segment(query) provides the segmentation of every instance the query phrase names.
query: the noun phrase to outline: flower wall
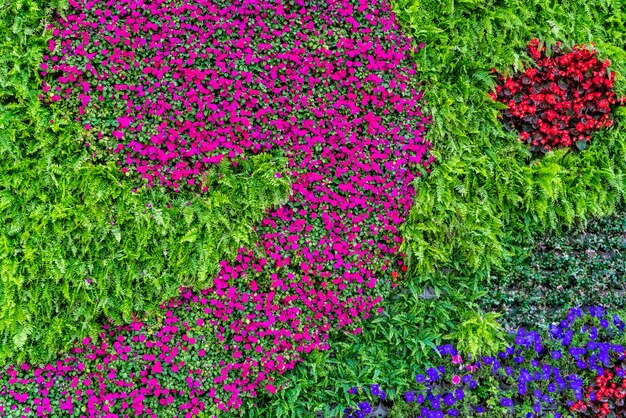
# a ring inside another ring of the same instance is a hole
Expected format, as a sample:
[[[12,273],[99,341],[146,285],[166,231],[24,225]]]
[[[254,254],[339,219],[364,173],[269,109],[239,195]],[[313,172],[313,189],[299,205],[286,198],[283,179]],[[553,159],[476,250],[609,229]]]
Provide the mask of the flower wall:
[[[242,248],[234,261],[224,261],[212,287],[196,292],[183,289],[180,298],[164,304],[162,314],[124,326],[107,326],[97,340],[84,339],[70,354],[49,365],[13,365],[0,376],[3,413],[44,415],[54,411],[73,416],[96,416],[110,413],[194,416],[201,411],[233,410],[260,391],[276,392],[272,377],[294,367],[304,353],[328,347],[328,334],[339,329],[359,333],[359,323],[381,300],[381,290],[406,269],[399,256],[399,226],[406,217],[415,193],[410,182],[433,161],[423,135],[428,120],[419,109],[422,95],[416,80],[411,42],[399,32],[389,5],[375,1],[331,1],[318,8],[303,1],[278,2],[257,0],[238,2],[128,1],[70,1],[71,11],[54,25],[54,39],[42,68],[46,78],[44,99],[73,112],[94,137],[87,145],[98,158],[117,160],[121,168],[146,180],[149,185],[161,184],[175,191],[183,187],[202,189],[202,173],[212,164],[264,150],[279,150],[290,160],[287,175],[293,178],[292,196],[286,205],[270,210],[256,229],[260,239],[253,248]]]
[[[463,357],[451,346],[440,347],[435,365],[429,349],[447,335],[464,348],[493,349],[501,340],[494,313],[485,315],[475,303],[490,271],[519,250],[515,245],[539,230],[610,213],[623,198],[623,107],[608,115],[613,102],[612,87],[623,91],[623,7],[613,0],[526,3],[394,0],[394,7],[406,30],[428,44],[414,49],[398,27],[390,5],[377,0],[333,0],[326,2],[263,0],[71,0],[52,18],[53,0],[0,1],[0,18],[19,10],[11,29],[1,28],[3,58],[0,62],[0,83],[11,92],[0,91],[0,155],[27,170],[24,157],[40,163],[51,194],[75,195],[57,184],[58,160],[70,164],[82,183],[90,183],[80,170],[105,167],[98,190],[116,166],[124,180],[111,185],[135,195],[145,219],[160,211],[134,191],[158,194],[166,203],[175,194],[181,207],[193,205],[185,196],[219,198],[221,192],[212,185],[218,163],[235,170],[257,159],[288,161],[287,166],[264,164],[270,179],[293,184],[288,204],[268,210],[253,230],[260,239],[220,263],[220,274],[183,282],[192,285],[147,318],[141,310],[130,324],[105,324],[100,335],[76,341],[73,349],[47,365],[17,362],[0,369],[0,416],[184,416],[207,415],[306,416],[321,407],[336,412],[353,380],[365,381],[372,397],[388,401],[403,396],[411,414],[426,416],[611,414],[622,406],[623,323],[596,309],[587,316],[576,310],[548,336],[520,330],[511,346],[495,356]],[[497,84],[487,69],[519,67],[520,61],[544,65],[535,72],[503,79],[500,93],[513,101],[508,126],[533,133],[534,147],[586,146],[589,133],[614,121],[615,127],[598,132],[583,154],[555,150],[527,165],[534,156],[501,127],[498,104],[484,94]],[[534,35],[558,47],[557,39],[597,44],[600,56],[611,57],[616,77],[584,47],[550,60],[533,40],[526,56],[519,54]],[[362,321],[383,308],[381,298],[408,268],[401,256],[412,256],[406,288],[398,288],[376,321]],[[419,80],[428,81],[427,97],[437,125],[426,134]],[[16,54],[34,38],[41,44],[44,23],[49,23],[43,62],[36,53]],[[18,181],[0,184],[0,210],[25,206],[9,199]],[[23,89],[27,78],[39,88],[39,66],[44,107]],[[205,240],[188,222],[180,247]],[[19,290],[23,302],[35,287],[46,289],[47,277]],[[373,378],[407,388],[399,392],[368,384]],[[443,159],[431,173],[430,139]],[[43,26],[22,30],[24,11]],[[364,401],[348,413],[363,417],[372,407]],[[71,164],[75,149],[63,146],[71,140],[86,165]],[[0,231],[15,241],[18,229],[10,224]],[[405,366],[409,355],[421,369],[419,374]],[[2,265],[2,284],[14,279]],[[64,143],[53,136],[65,126]],[[429,181],[416,181],[426,167]],[[80,285],[67,280],[70,295]],[[58,302],[62,309],[73,310],[73,303]],[[508,96],[506,84],[520,90]],[[45,327],[47,316],[34,318]],[[176,291],[181,282],[167,282]]]
[[[372,1],[353,2],[343,9],[333,1],[327,6],[306,6],[303,1],[271,2],[248,1],[224,2],[161,0],[155,2],[131,1],[72,1],[73,11],[48,27],[55,35],[41,64],[45,102],[59,102],[90,130],[92,139],[84,145],[105,158],[117,160],[123,170],[139,175],[150,184],[162,184],[177,190],[183,185],[201,188],[203,170],[225,158],[233,159],[246,151],[255,153],[276,149],[295,155],[307,165],[306,153],[324,151],[319,148],[319,135],[356,135],[377,136],[382,127],[394,120],[383,135],[398,136],[412,135],[423,124],[414,116],[420,97],[409,69],[397,68],[411,49],[395,24],[388,17],[388,7]],[[420,163],[423,149],[414,148],[411,163]],[[409,126],[398,114],[404,115],[420,123]],[[372,144],[385,154],[383,145]]]

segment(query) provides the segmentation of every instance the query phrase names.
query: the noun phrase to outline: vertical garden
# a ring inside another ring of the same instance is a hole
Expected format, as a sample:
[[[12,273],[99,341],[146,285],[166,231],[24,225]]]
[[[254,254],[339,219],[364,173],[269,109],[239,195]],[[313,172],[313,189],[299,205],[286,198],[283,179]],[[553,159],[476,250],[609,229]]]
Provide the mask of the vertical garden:
[[[626,416],[624,305],[626,290],[625,133],[626,5],[623,1],[369,0],[0,0],[0,416],[323,417],[615,417]]]

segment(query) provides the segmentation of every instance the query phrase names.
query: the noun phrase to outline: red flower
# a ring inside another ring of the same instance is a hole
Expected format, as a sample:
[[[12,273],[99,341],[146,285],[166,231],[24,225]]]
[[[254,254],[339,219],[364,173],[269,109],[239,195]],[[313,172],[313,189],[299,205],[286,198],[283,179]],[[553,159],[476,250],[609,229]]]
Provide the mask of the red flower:
[[[609,73],[605,70],[610,64],[608,60],[598,61],[595,50],[587,50],[584,45],[574,46],[573,50],[566,53],[558,42],[553,48],[554,54],[550,57],[545,56],[545,46],[539,48],[539,41],[534,39],[528,44],[527,51],[536,62],[538,68],[530,68],[516,74],[511,78],[500,77],[495,92],[490,93],[491,98],[509,106],[503,113],[503,120],[507,129],[514,129],[518,131],[520,140],[531,145],[531,150],[546,152],[554,148],[570,147],[574,145],[581,149],[585,148],[592,132],[603,127],[611,126],[610,106],[618,103],[623,105],[623,99],[618,100],[612,90],[614,73]]]

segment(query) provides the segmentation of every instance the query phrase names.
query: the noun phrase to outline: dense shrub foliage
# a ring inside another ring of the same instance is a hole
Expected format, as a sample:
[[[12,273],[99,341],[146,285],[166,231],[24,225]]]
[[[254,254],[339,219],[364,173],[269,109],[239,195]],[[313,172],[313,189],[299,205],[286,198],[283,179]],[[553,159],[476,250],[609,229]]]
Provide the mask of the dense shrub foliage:
[[[485,311],[501,312],[500,322],[508,331],[521,327],[547,330],[550,324],[560,319],[570,305],[602,305],[615,310],[626,306],[626,284],[624,280],[626,273],[626,216],[621,208],[619,215],[590,221],[584,227],[568,228],[558,235],[540,234],[532,245],[520,247],[506,267],[499,271],[494,271],[490,278],[489,293],[478,301]]]
[[[506,128],[518,130],[520,140],[529,144],[532,151],[546,152],[554,148],[575,146],[579,149],[586,148],[592,132],[612,125],[611,106],[617,103],[613,88],[615,73],[608,71],[609,60],[599,61],[594,50],[587,50],[584,45],[574,45],[571,51],[563,47],[560,41],[552,46],[552,56],[546,56],[545,45],[540,45],[539,40],[535,38],[528,44],[527,51],[534,61],[534,66],[516,73],[511,77],[500,76],[495,92],[490,93],[492,99],[497,100],[509,107],[503,111],[503,120]]]
[[[459,354],[452,345],[439,346],[437,350],[442,357],[440,361],[416,376],[413,388],[404,392],[403,399],[408,405],[402,409],[407,415],[432,418],[448,416],[520,416],[529,417],[546,416],[555,418],[569,416],[571,412],[585,409],[585,402],[594,404],[595,396],[614,398],[608,404],[616,413],[620,405],[621,392],[608,384],[614,375],[606,368],[614,368],[625,359],[624,336],[624,323],[618,315],[609,314],[602,307],[591,307],[585,312],[579,308],[571,309],[566,318],[551,327],[548,335],[522,329],[512,334],[511,345],[494,356],[485,356],[475,359]],[[383,400],[387,396],[382,387],[373,383],[369,389],[354,387],[350,393],[357,394],[361,392]],[[362,417],[371,407],[370,401],[364,401],[345,411],[346,415]],[[588,387],[592,381],[602,387]]]
[[[9,23],[0,27],[1,38],[9,40],[0,44],[0,181],[0,356],[0,361],[34,359],[41,361],[55,358],[59,350],[69,348],[72,340],[98,334],[102,323],[109,317],[117,321],[130,322],[135,314],[141,317],[147,312],[154,312],[163,301],[178,295],[180,286],[206,287],[211,284],[222,259],[235,257],[242,245],[252,245],[258,238],[251,226],[264,216],[265,210],[286,200],[289,194],[289,177],[276,178],[275,173],[286,169],[287,159],[267,154],[240,160],[237,168],[225,161],[206,173],[213,193],[201,197],[191,193],[168,195],[157,189],[138,188],[113,164],[98,164],[79,141],[83,134],[81,129],[68,121],[64,113],[40,105],[37,70],[44,48],[41,21],[52,18],[50,9],[45,14],[37,1],[0,4],[0,20]]]
[[[115,38],[134,31],[133,24],[153,28],[154,22],[142,20],[145,12],[164,26],[177,25],[171,21],[200,22],[213,37],[208,53],[223,74],[211,74],[198,89],[213,89],[220,106],[214,112],[232,113],[229,103],[244,98],[252,136],[233,137],[230,143],[256,151],[261,137],[270,149],[281,149],[288,160],[287,174],[293,179],[291,196],[287,204],[271,210],[255,229],[260,241],[240,251],[232,262],[224,261],[212,286],[199,292],[184,291],[179,298],[163,306],[165,314],[106,331],[98,340],[84,339],[69,357],[58,360],[64,366],[13,366],[3,376],[6,392],[14,391],[10,406],[18,411],[34,410],[39,415],[51,410],[80,415],[83,408],[91,415],[119,412],[173,414],[238,409],[244,398],[262,391],[275,392],[274,376],[294,367],[304,353],[327,348],[330,330],[345,329],[358,334],[360,322],[380,300],[380,291],[403,272],[403,262],[397,258],[400,239],[398,228],[408,213],[414,192],[410,184],[431,161],[423,135],[428,118],[419,111],[421,98],[411,54],[416,51],[407,38],[400,35],[389,6],[378,2],[333,1],[319,8],[297,1],[280,4],[268,1],[228,2],[158,2],[148,5],[138,0],[125,3],[113,2],[102,12],[104,29],[116,31]],[[72,22],[67,32],[94,25],[102,19],[95,14],[107,3],[75,2],[62,22]],[[228,59],[228,65],[240,65],[239,59],[263,65],[223,69],[222,61],[234,47],[244,49]],[[52,71],[67,71],[56,79],[74,81],[75,67],[61,65]],[[108,95],[102,99],[119,106],[118,119],[134,113]],[[183,70],[167,66],[141,74],[165,71],[164,81]],[[248,48],[250,30],[258,30],[263,44]],[[94,72],[104,71],[108,59],[91,62]],[[160,101],[174,100],[174,80],[163,87],[173,95]],[[114,138],[118,136],[120,120],[108,125]],[[205,129],[218,131],[223,123],[219,118]],[[230,147],[219,137],[212,144],[217,149]],[[166,31],[168,43],[178,43],[174,32]],[[222,38],[223,27],[238,29]],[[176,64],[194,70],[193,61]],[[85,42],[98,40],[87,35],[79,35]],[[90,114],[107,113],[96,106]],[[244,113],[229,125],[243,122]],[[132,53],[133,42],[123,47]],[[168,138],[178,137],[173,127]],[[72,56],[73,49],[60,52]],[[64,38],[63,29],[55,35]]]

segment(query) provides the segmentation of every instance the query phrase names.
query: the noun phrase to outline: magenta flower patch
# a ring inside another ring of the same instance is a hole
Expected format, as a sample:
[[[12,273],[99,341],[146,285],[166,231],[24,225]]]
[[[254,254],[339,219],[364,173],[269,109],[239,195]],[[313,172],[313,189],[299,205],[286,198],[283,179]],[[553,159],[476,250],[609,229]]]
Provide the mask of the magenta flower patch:
[[[422,115],[410,40],[401,35],[388,4],[373,0],[333,0],[313,6],[303,1],[248,0],[231,2],[193,1],[71,1],[72,12],[57,24],[50,54],[44,63],[46,98],[74,111],[100,138],[90,145],[106,152],[125,169],[138,174],[149,182],[173,188],[202,186],[202,173],[214,163],[267,150],[280,150],[289,158],[289,174],[293,179],[293,193],[288,203],[267,213],[266,218],[256,228],[259,238],[255,248],[241,249],[236,259],[223,265],[211,288],[196,292],[183,290],[180,299],[164,304],[162,317],[106,329],[97,341],[84,341],[55,364],[25,368],[14,366],[0,376],[0,392],[10,409],[41,414],[62,410],[68,414],[98,416],[112,413],[193,416],[202,411],[239,409],[245,397],[255,397],[259,391],[277,392],[273,377],[294,367],[305,352],[327,348],[330,330],[360,331],[359,324],[380,301],[381,290],[406,269],[399,257],[399,226],[406,218],[415,192],[411,186],[419,166],[427,167],[433,161],[423,134],[429,119]]]
[[[358,121],[349,123],[349,132],[376,135],[381,117],[398,112],[413,117],[417,96],[410,88],[416,84],[393,75],[405,71],[391,67],[403,58],[401,36],[390,33],[391,23],[380,22],[381,9],[377,2],[361,2],[349,7],[355,14],[337,10],[336,19],[345,20],[339,26],[325,10],[293,2],[282,5],[270,1],[216,2],[175,0],[141,1],[71,0],[72,12],[49,28],[54,33],[41,67],[45,80],[43,87],[45,101],[56,102],[78,117],[96,139],[89,146],[105,152],[121,166],[146,180],[150,184],[160,184],[176,189],[186,186],[202,188],[202,172],[225,158],[233,159],[246,151],[254,153],[279,148],[295,153],[291,143],[313,146],[321,129],[330,129],[331,119],[343,116]],[[369,116],[370,108],[381,109]]]

